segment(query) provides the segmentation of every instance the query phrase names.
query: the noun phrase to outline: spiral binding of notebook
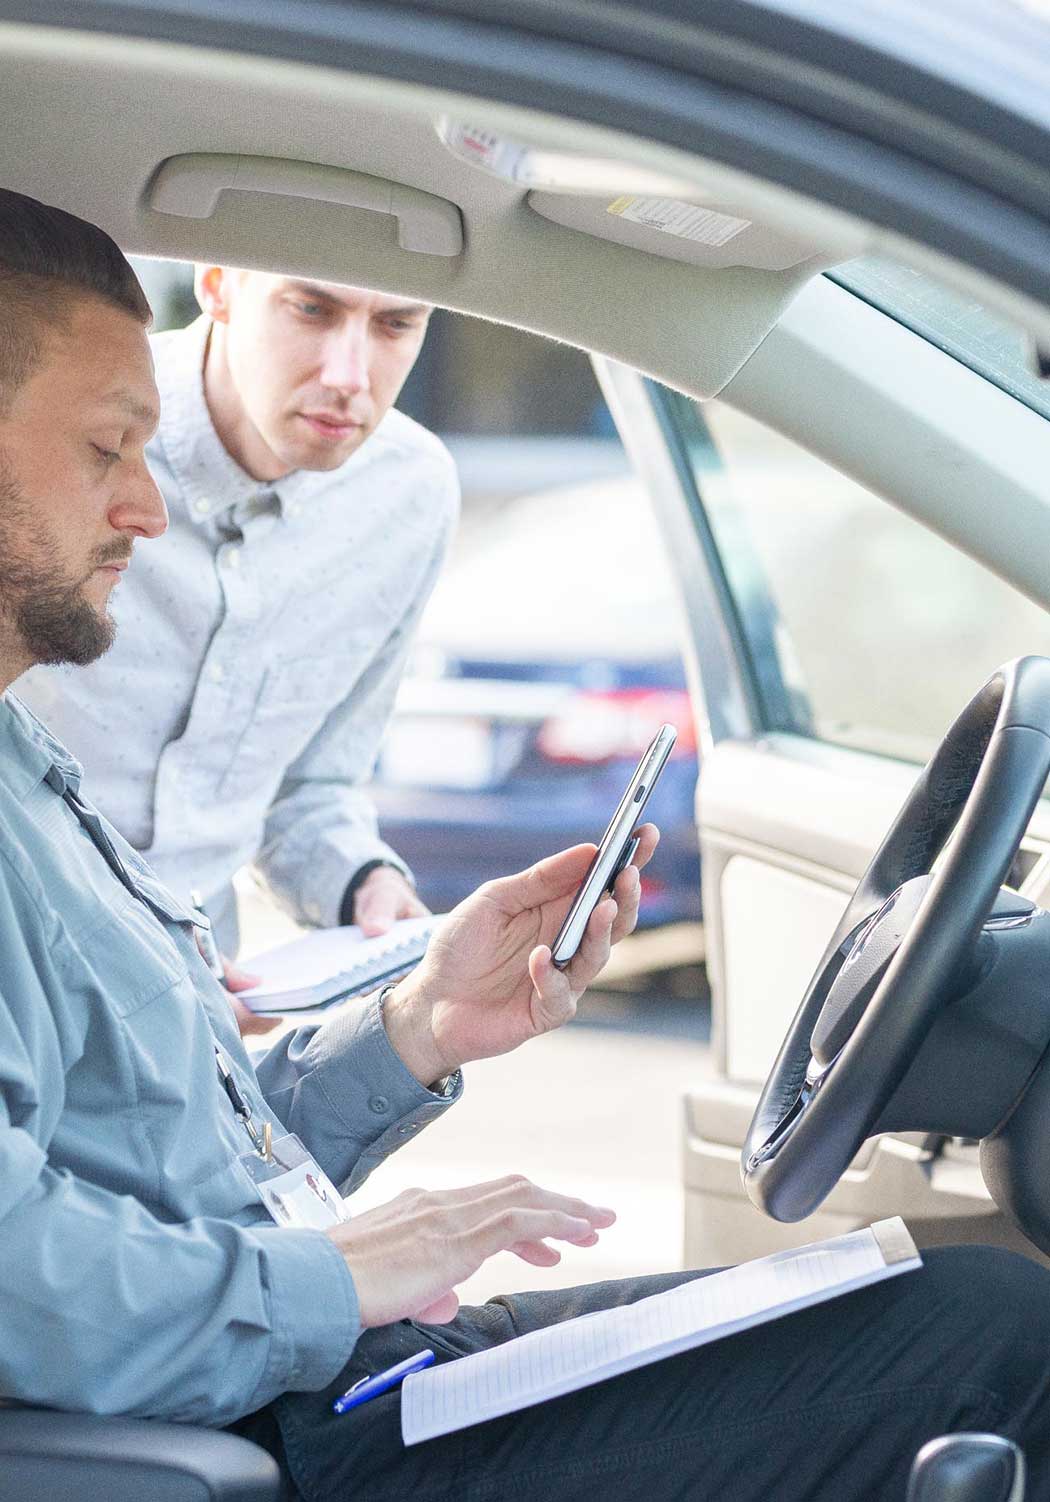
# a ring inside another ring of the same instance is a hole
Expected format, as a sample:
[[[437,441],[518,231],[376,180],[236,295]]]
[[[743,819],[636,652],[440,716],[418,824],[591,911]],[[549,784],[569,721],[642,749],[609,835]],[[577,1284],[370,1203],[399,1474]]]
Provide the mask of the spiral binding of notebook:
[[[354,927],[314,930],[293,941],[240,962],[245,970],[263,977],[260,985],[238,994],[238,999],[260,1015],[323,1008],[357,995],[367,994],[408,974],[421,961],[439,918],[430,916],[398,922],[386,935],[367,939]]]

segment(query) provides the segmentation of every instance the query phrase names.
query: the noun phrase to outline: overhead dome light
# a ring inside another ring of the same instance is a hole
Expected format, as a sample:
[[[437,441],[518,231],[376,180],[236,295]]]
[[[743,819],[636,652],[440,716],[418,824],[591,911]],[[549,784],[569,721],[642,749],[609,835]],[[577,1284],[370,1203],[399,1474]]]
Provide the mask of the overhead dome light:
[[[505,137],[483,127],[452,120],[446,116],[437,121],[437,131],[444,145],[459,159],[502,180],[530,190],[588,194],[628,194],[696,199],[707,196],[696,184],[635,164],[572,152],[534,147]]]

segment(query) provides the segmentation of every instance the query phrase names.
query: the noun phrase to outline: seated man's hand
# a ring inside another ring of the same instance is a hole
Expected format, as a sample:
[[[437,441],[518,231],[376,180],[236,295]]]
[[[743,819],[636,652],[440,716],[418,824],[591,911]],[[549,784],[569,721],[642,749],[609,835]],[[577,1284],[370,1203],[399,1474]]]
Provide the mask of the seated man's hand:
[[[429,910],[419,899],[414,889],[401,872],[390,866],[378,866],[368,874],[354,893],[353,902],[353,919],[366,937],[374,937],[386,933],[397,920],[428,916]]]
[[[284,1021],[280,1016],[264,1016],[254,1013],[242,1002],[238,1000],[235,993],[259,984],[260,977],[241,971],[223,956],[222,960],[226,987],[230,993],[230,1002],[241,1036],[258,1035],[267,1033]]]
[[[612,896],[602,900],[593,912],[577,954],[563,971],[553,965],[550,950],[573,896],[595,853],[592,845],[579,846],[546,859],[517,875],[488,882],[455,908],[436,930],[422,963],[388,995],[383,1013],[389,1039],[405,1064],[421,1083],[429,1085],[468,1061],[507,1052],[531,1038],[563,1025],[574,1015],[579,997],[605,964],[613,944],[632,931],[637,921],[640,892],[639,870],[651,858],[659,837],[656,827],[648,823],[639,829],[640,841],[633,863],[618,876]]]
[[[325,1232],[340,1249],[353,1276],[362,1325],[367,1328],[409,1317],[436,1324],[453,1320],[460,1304],[453,1290],[494,1254],[506,1249],[535,1266],[554,1266],[561,1255],[544,1237],[592,1247],[598,1240],[597,1231],[614,1223],[615,1212],[539,1188],[518,1175],[491,1182],[450,1191],[408,1190],[386,1205],[364,1212]]]

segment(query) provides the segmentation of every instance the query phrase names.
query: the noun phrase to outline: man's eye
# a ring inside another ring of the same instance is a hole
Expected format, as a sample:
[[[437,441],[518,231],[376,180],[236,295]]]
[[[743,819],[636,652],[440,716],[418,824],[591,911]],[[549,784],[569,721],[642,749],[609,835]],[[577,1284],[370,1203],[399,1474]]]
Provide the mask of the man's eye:
[[[109,450],[97,444],[92,444],[96,452],[107,467],[120,460],[120,454],[115,451]]]
[[[308,317],[318,317],[323,311],[322,305],[316,303],[304,302],[300,302],[295,304],[298,310]]]

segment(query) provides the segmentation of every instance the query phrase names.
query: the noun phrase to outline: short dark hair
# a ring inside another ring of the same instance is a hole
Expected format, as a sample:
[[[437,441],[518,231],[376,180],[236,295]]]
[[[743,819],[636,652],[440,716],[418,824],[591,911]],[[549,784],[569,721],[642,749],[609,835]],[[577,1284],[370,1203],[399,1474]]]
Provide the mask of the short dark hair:
[[[116,243],[102,229],[65,211],[11,190],[0,189],[0,415],[40,361],[46,328],[60,322],[77,296],[98,297],[125,311],[147,326],[152,318],[151,309],[135,273]]]

